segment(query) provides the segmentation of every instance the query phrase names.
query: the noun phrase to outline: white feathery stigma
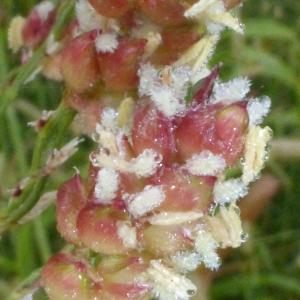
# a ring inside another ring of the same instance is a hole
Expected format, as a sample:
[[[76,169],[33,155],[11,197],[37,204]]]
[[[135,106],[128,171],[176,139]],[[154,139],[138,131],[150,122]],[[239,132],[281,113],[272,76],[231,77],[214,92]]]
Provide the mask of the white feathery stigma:
[[[263,96],[265,97],[257,98],[250,100],[247,106],[248,113],[249,117],[249,121],[250,125],[258,125],[262,123],[265,116],[266,117],[267,116],[270,110],[271,106],[271,100],[269,97],[265,96]]]
[[[201,263],[201,256],[199,253],[186,251],[187,252],[180,252],[171,257],[171,260],[174,268],[180,272],[183,273],[191,272],[196,270]]]
[[[181,113],[185,110],[185,103],[184,99],[187,93],[191,77],[191,71],[189,67],[184,65],[173,68],[169,67],[162,70],[156,70],[151,64],[143,64],[139,70],[138,74],[140,78],[139,92],[140,96],[149,96],[159,110],[164,113],[168,117],[172,117]]]
[[[227,203],[231,203],[236,201],[240,198],[245,196],[246,195],[248,191],[248,187],[243,182],[240,178],[236,179],[231,179],[224,181],[217,181],[214,187],[213,194],[214,198],[214,202],[217,204],[223,205]]]
[[[135,194],[130,194],[124,195],[124,201],[127,202],[128,210],[130,213],[134,218],[138,218],[143,216],[149,212],[150,212],[161,205],[160,204],[165,200],[165,195],[163,190],[161,186],[155,186],[147,185],[142,192]]]
[[[132,172],[141,177],[148,177],[153,175],[156,171],[162,162],[162,155],[155,151],[151,149],[145,149],[139,156],[135,158],[130,161],[130,168]]]
[[[116,197],[116,194],[118,190],[119,184],[119,174],[115,170],[108,168],[104,168],[100,170],[99,170],[96,181],[95,190],[95,201],[98,203],[107,204],[111,204],[113,199]]]
[[[245,98],[249,92],[250,90],[251,83],[249,79],[245,77],[239,77],[225,83],[218,81],[216,82],[213,89],[213,94],[211,99],[210,100],[211,103],[222,103],[228,105],[240,101],[245,100]]]
[[[158,298],[160,300],[187,300],[191,298],[196,293],[197,289],[195,285],[191,281],[185,277],[176,273],[175,271],[170,269],[165,266],[158,260],[154,260],[150,262],[150,266],[147,272],[147,276],[149,280],[153,285],[153,291],[152,289],[153,296]]]
[[[193,155],[191,158],[186,161],[186,165],[185,166],[189,172],[190,174],[200,176],[216,176],[216,175],[224,170],[226,166],[226,163],[223,157],[216,155],[211,152],[207,150],[205,150],[201,152],[201,153]]]
[[[46,21],[49,15],[54,9],[54,4],[50,1],[46,1],[42,2],[35,7],[35,9],[38,15],[41,19],[42,21]]]
[[[118,114],[113,108],[109,108],[109,107],[103,110],[101,114],[101,124],[105,130],[108,130],[112,132],[117,132],[119,128],[118,127],[118,122],[117,118]]]
[[[216,251],[218,247],[218,244],[210,233],[203,230],[199,230],[197,233],[195,241],[195,249],[200,256],[200,259],[203,264],[208,268],[212,270],[214,270],[218,269],[221,263],[220,257],[218,255]]]
[[[96,48],[98,52],[105,53],[110,53],[114,52],[117,48],[119,44],[118,39],[118,37],[116,33],[101,33],[96,37],[95,44]]]
[[[121,221],[117,223],[117,233],[118,235],[121,239],[125,247],[134,249],[137,245],[137,235],[135,227],[132,227],[129,222]]]

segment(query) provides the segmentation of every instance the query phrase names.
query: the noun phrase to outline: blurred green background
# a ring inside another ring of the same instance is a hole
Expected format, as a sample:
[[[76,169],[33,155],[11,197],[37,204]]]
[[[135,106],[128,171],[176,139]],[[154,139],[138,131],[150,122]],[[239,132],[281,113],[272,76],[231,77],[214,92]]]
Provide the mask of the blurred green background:
[[[277,179],[281,188],[259,219],[247,229],[250,235],[248,243],[240,249],[233,252],[226,260],[223,268],[217,277],[210,292],[212,299],[279,300],[289,300],[300,299],[300,139],[300,0],[271,0],[267,1],[247,0],[244,5],[241,17],[246,27],[244,37],[226,30],[212,61],[225,63],[221,76],[226,79],[246,74],[253,80],[253,95],[269,95],[273,102],[272,112],[265,122],[274,129],[274,145],[265,172]],[[18,99],[0,119],[0,206],[5,204],[10,190],[27,172],[36,135],[26,124],[39,116],[42,110],[56,109],[63,89],[60,85],[39,77],[22,89]],[[29,278],[52,254],[63,246],[63,242],[58,236],[55,229],[54,208],[52,207],[36,220],[5,235],[0,242],[0,299],[8,299],[8,295],[21,283]],[[8,51],[6,42],[8,21],[16,14],[26,15],[34,4],[38,2],[33,0],[0,0],[0,84],[6,77],[8,71],[18,64],[18,59]],[[73,173],[72,166],[76,166],[85,174],[88,151],[93,147],[91,142],[85,141],[80,151],[61,169],[53,177],[47,189],[53,190]],[[71,135],[65,138],[65,143],[70,139]]]

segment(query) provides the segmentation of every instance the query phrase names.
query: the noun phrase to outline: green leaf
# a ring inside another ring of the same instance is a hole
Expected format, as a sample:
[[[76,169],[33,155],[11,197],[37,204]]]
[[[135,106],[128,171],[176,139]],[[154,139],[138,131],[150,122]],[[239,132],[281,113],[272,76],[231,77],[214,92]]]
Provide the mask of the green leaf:
[[[298,89],[298,80],[293,68],[287,64],[279,57],[262,49],[251,47],[245,47],[241,53],[241,59],[245,62],[247,62],[248,67],[255,68],[256,66],[258,70],[257,73],[258,74],[270,77],[280,81],[290,87],[294,89]]]
[[[297,40],[297,35],[295,31],[289,27],[280,22],[278,22],[273,19],[253,19],[245,22],[245,33],[246,37],[259,38],[264,38],[277,39],[281,41],[285,40],[286,41],[293,41]]]

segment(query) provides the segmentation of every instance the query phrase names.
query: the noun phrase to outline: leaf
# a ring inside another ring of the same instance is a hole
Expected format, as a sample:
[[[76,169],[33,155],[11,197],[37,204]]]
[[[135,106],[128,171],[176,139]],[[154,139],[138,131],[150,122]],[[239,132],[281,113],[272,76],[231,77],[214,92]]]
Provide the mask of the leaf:
[[[296,32],[289,27],[280,22],[278,22],[273,19],[253,19],[245,22],[245,33],[246,37],[259,38],[264,38],[277,39],[281,41],[285,40],[286,41],[295,41],[297,40],[297,36]]]
[[[242,61],[246,61],[248,66],[251,66],[251,68],[255,68],[255,65],[259,67],[257,73],[263,75],[276,79],[280,81],[293,89],[297,89],[298,83],[297,77],[292,67],[288,65],[279,57],[262,49],[251,47],[245,47],[241,53],[241,57]]]

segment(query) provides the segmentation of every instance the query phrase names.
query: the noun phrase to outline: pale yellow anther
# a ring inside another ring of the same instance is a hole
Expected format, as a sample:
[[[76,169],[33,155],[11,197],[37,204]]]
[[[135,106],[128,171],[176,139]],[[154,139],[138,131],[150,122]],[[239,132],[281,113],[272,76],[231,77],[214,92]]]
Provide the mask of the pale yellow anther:
[[[16,52],[23,46],[24,42],[22,36],[22,31],[26,20],[22,17],[20,16],[16,16],[11,20],[8,31],[8,43],[9,47],[14,53]]]
[[[118,122],[118,126],[121,128],[123,128],[127,126],[133,114],[135,103],[132,97],[126,97],[121,103],[118,109],[118,116],[117,118]]]
[[[113,154],[117,155],[119,151],[116,139],[113,133],[109,132],[110,131],[102,130],[104,131],[99,132],[99,140],[102,146],[110,151],[111,154]]]
[[[128,162],[120,157],[108,154],[104,149],[101,149],[97,154],[90,158],[93,164],[93,165],[98,167],[105,168],[110,168],[116,171],[125,172],[127,172],[129,168],[130,167]]]
[[[268,127],[262,128],[258,126],[251,125],[249,129],[246,139],[245,146],[245,154],[243,168],[243,172],[242,179],[245,184],[247,184],[256,179],[263,167],[267,158],[268,151],[267,150],[267,146],[270,141],[272,137],[272,130]]]
[[[174,63],[175,66],[178,66],[186,64],[190,65],[193,69],[193,71],[194,71],[203,65],[205,65],[213,51],[215,47],[218,40],[218,35],[207,35],[202,38],[195,44],[186,51],[181,58]]]
[[[160,45],[162,41],[161,33],[157,32],[149,31],[151,32],[148,32],[145,38],[147,39],[147,43],[145,47],[145,51],[143,57],[146,58],[150,57]]]
[[[239,33],[243,33],[243,27],[237,18],[233,17],[229,12],[224,12],[220,14],[210,14],[210,19],[216,23],[221,24],[229,28],[230,28]]]
[[[225,248],[229,247],[236,248],[240,246],[244,241],[244,235],[238,207],[233,204],[229,207],[223,207],[225,206],[220,207],[220,211],[214,216],[209,216],[205,217],[205,225],[216,241],[217,241],[221,248]]]
[[[207,37],[203,45],[202,51],[199,54],[194,63],[192,67],[193,72],[197,72],[202,66],[206,64],[213,52],[219,39],[218,35],[212,35]]]

